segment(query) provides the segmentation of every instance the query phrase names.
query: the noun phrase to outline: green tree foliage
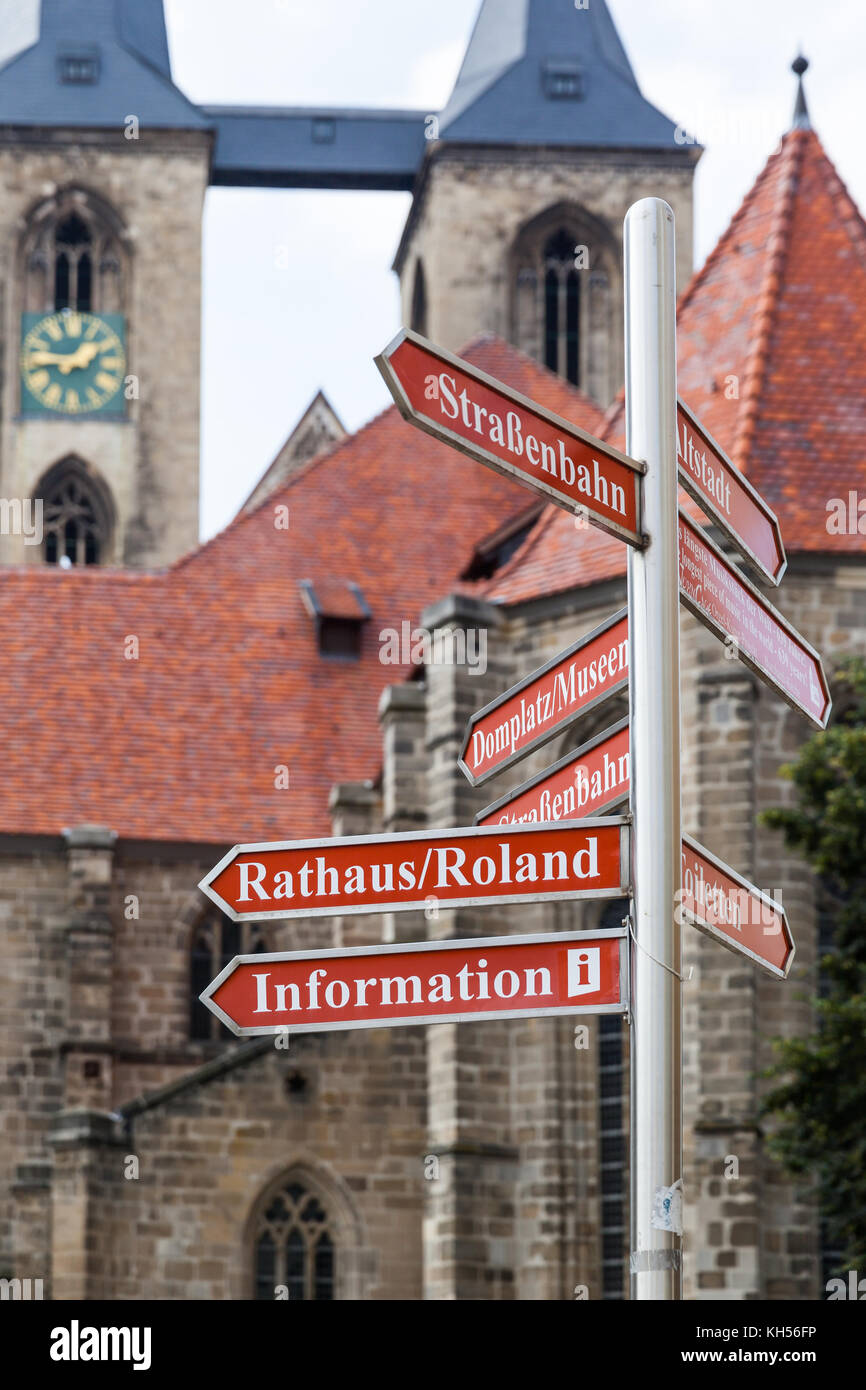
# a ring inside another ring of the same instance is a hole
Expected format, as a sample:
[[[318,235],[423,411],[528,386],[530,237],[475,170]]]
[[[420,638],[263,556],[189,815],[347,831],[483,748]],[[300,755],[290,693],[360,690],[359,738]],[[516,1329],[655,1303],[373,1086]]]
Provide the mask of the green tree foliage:
[[[778,1084],[765,1101],[764,1111],[776,1120],[769,1148],[791,1174],[817,1176],[830,1244],[844,1251],[841,1267],[866,1270],[866,662],[852,658],[836,672],[835,701],[841,712],[831,727],[809,739],[794,762],[781,770],[797,790],[796,806],[766,811],[763,823],[783,831],[787,846],[802,855],[820,877],[834,923],[834,950],[821,961],[826,989],[822,998],[815,1000],[817,1033],[805,1038],[775,1041],[778,1061],[769,1074]]]

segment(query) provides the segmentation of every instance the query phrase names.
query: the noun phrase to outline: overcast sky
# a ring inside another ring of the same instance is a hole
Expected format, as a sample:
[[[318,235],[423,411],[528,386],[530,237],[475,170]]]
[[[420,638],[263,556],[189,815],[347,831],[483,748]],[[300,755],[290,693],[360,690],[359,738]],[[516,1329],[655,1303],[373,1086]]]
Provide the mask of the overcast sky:
[[[357,428],[388,401],[371,359],[400,326],[397,290],[390,264],[409,205],[409,195],[212,189],[208,194],[205,229],[202,533],[207,537],[230,520],[318,388],[322,387],[349,428]],[[841,0],[610,0],[610,8],[645,95],[708,146],[696,176],[696,262],[706,257],[790,120],[796,84],[788,66],[800,46],[811,61],[807,89],[813,122],[859,206],[866,207],[866,161],[862,149],[866,7]],[[448,99],[480,0],[165,0],[175,80],[195,101],[231,104],[406,106],[436,112]]]

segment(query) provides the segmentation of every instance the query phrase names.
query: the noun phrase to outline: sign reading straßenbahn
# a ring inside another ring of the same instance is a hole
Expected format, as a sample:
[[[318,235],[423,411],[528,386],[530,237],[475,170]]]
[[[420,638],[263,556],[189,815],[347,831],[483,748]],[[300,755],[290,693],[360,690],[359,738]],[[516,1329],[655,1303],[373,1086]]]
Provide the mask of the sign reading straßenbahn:
[[[408,330],[403,330],[375,361],[403,417],[413,424],[470,457],[544,495],[567,510],[635,546],[642,546],[640,479],[645,467],[464,361]]]

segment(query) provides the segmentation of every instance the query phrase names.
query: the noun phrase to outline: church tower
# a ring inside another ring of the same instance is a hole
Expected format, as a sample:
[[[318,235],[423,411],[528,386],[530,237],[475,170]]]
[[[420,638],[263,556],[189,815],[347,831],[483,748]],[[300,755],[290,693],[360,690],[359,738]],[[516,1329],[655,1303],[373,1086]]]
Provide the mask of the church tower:
[[[31,8],[37,39],[0,68],[0,498],[4,499],[0,560],[9,563],[163,565],[197,544],[198,535],[201,220],[213,139],[210,121],[173,86],[161,0],[44,0]],[[14,0],[19,25],[27,5]]]
[[[692,180],[699,149],[642,96],[604,0],[484,0],[454,91],[442,114],[426,119],[426,148],[416,181],[412,206],[394,264],[401,281],[403,322],[455,352],[479,332],[492,331],[516,344],[607,407],[623,382],[622,222],[629,205],[643,196],[664,196],[677,216],[678,288],[683,289],[692,269]]]

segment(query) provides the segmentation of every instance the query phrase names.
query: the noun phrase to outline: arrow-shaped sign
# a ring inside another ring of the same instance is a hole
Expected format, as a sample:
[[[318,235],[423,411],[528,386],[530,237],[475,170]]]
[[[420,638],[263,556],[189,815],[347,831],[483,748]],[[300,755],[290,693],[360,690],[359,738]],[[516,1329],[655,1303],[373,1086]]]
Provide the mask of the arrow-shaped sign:
[[[460,767],[472,785],[479,785],[568,729],[578,718],[628,687],[628,611],[624,609],[470,717],[459,761]]]
[[[777,586],[786,570],[787,562],[778,519],[756,490],[683,402],[678,399],[677,450],[680,483],[720,527],[761,575]]]
[[[784,909],[780,902],[768,896],[688,836],[684,836],[682,846],[682,917],[727,948],[751,959],[769,974],[782,979],[787,975],[795,953],[795,946]]]
[[[622,927],[593,932],[544,934],[315,951],[235,956],[199,998],[236,1035],[265,1035],[573,1014],[624,1013],[628,1000],[626,936]]]
[[[736,655],[784,699],[819,729],[826,727],[832,704],[820,656],[727,558],[709,537],[680,512],[679,532],[680,593],[683,604],[724,642],[736,642]]]
[[[423,909],[431,900],[450,908],[567,899],[619,897],[626,893],[629,880],[628,825],[624,818],[589,819],[540,831],[530,826],[512,829],[475,827],[374,836],[241,845],[232,849],[198,885],[205,894],[235,921],[322,917]]]
[[[375,360],[400,412],[406,420],[472,458],[517,481],[604,530],[638,547],[645,544],[641,529],[640,479],[645,467],[456,356],[449,353],[415,333],[404,329]]]

